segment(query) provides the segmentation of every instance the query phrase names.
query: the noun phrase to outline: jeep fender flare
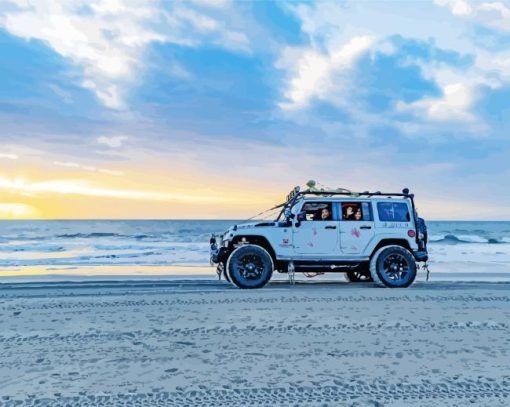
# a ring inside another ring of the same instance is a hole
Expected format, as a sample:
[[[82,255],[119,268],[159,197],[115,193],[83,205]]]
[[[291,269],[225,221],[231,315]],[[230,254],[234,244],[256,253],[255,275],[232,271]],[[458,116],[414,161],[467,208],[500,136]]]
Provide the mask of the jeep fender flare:
[[[410,244],[408,240],[404,238],[387,237],[389,238],[384,238],[379,241],[375,247],[371,250],[370,258],[371,260],[374,256],[381,248],[391,246],[399,246],[404,248],[407,250],[412,252],[412,249]]]
[[[243,234],[242,236],[241,234],[234,237],[229,245],[230,252],[227,258],[229,258],[236,249],[234,245],[239,243],[242,238],[245,238],[247,242],[246,245],[250,244],[259,246],[268,252],[272,260],[274,266],[277,262],[276,253],[268,239],[264,236],[258,235]]]

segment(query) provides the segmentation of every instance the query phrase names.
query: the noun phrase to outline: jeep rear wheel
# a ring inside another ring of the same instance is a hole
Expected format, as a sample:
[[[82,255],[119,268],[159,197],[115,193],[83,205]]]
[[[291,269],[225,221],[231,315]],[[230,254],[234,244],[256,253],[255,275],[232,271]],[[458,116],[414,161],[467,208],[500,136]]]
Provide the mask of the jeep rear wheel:
[[[350,282],[373,282],[372,276],[368,270],[356,270],[352,271],[347,271],[345,275],[347,280]]]
[[[227,272],[230,278],[231,282],[240,288],[247,289],[261,288],[267,284],[271,277],[274,269],[273,260],[267,251],[262,247],[255,245],[243,245],[234,250],[229,257],[227,264]]]
[[[417,269],[415,260],[413,256],[408,250],[401,246],[393,245],[380,248],[372,257],[370,264],[370,273],[375,283],[379,285],[391,288],[404,287],[410,286],[414,281],[416,277]]]

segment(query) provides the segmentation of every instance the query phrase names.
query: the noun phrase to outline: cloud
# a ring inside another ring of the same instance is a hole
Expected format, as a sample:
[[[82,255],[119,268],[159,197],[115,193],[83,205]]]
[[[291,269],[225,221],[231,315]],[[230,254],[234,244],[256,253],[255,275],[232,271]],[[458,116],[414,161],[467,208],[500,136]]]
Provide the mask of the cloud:
[[[468,1],[462,0],[434,0],[435,4],[448,7],[454,15],[461,16],[467,16],[473,14],[473,9]]]
[[[485,25],[503,32],[510,32],[510,6],[508,6],[503,2],[499,1],[491,2],[483,2],[477,1],[471,2],[467,0],[436,0],[433,2],[439,6],[445,6],[449,8],[453,15],[473,20],[480,24]]]
[[[54,161],[54,165],[61,166],[61,167],[74,168],[82,168],[80,167],[82,166],[77,163],[72,162],[68,162]]]
[[[105,169],[101,168],[98,168],[94,166],[82,165],[74,162],[70,162],[54,161],[53,164],[62,167],[70,168],[82,170],[90,172],[96,172],[101,173],[106,175],[117,176],[124,176],[124,173],[122,171]]]
[[[97,169],[98,172],[103,174],[115,176],[124,176],[124,173],[121,171],[115,170],[111,170],[99,168],[100,169]]]
[[[276,68],[288,70],[289,74],[287,81],[287,88],[284,92],[285,101],[279,104],[282,109],[297,109],[306,107],[313,98],[326,99],[345,99],[337,97],[341,89],[346,87],[349,71],[353,68],[356,61],[371,48],[375,40],[373,36],[355,36],[340,46],[332,48],[322,52],[312,46],[307,48],[287,48],[276,64]]]
[[[12,193],[17,193],[27,196],[43,194],[55,194],[116,198],[120,199],[169,202],[177,201],[186,202],[227,202],[231,199],[222,195],[174,193],[140,190],[122,189],[98,186],[82,180],[51,180],[35,182],[31,182],[21,178],[11,179],[4,177],[0,177],[0,188]]]
[[[472,107],[476,99],[473,89],[462,83],[457,83],[444,86],[442,96],[438,98],[424,98],[408,104],[401,102],[397,104],[398,111],[410,111],[419,117],[425,112],[427,118],[433,121],[446,122],[458,121],[459,122],[475,122],[475,116],[469,111]]]
[[[101,136],[97,138],[97,143],[106,145],[111,148],[116,148],[121,147],[123,143],[129,137],[123,136],[113,136],[109,137],[105,136]]]
[[[55,0],[39,0],[31,3],[8,0],[0,9],[0,27],[4,28],[11,34],[22,38],[40,40],[82,69],[83,75],[80,85],[93,92],[103,105],[112,109],[122,109],[126,107],[126,92],[137,80],[138,74],[145,66],[144,56],[147,49],[153,43],[169,43],[185,46],[194,47],[204,43],[210,43],[239,52],[246,52],[249,48],[249,41],[245,34],[229,28],[229,24],[223,15],[210,15],[210,9],[217,9],[225,2],[208,2],[197,7],[183,2],[166,3],[155,0],[132,0],[128,2],[117,0],[68,0],[63,2]]]
[[[478,6],[478,9],[482,11],[495,11],[500,14],[503,19],[510,19],[510,9],[501,2],[492,2],[490,3],[483,3]]]
[[[510,28],[510,9],[504,2],[471,2],[467,0],[437,0],[417,8],[411,3],[402,3],[397,9],[392,2],[377,2],[368,7],[362,2],[342,2],[320,1],[313,3],[292,4],[286,7],[299,20],[306,45],[284,47],[275,66],[285,73],[278,107],[284,112],[284,117],[290,118],[301,125],[319,125],[329,135],[348,132],[364,138],[376,126],[384,126],[422,137],[435,137],[447,134],[461,134],[466,137],[490,133],[492,124],[481,116],[478,107],[487,87],[493,90],[506,86],[509,82],[510,54],[503,45],[492,49],[482,48],[473,36],[475,24],[483,24],[495,27],[503,22]],[[325,123],[323,115],[329,108],[330,113],[335,110],[337,123]],[[445,13],[441,7],[447,7],[450,13]]]
[[[20,157],[16,154],[6,153],[0,153],[0,158],[3,158],[12,160],[16,160]]]
[[[226,8],[232,5],[232,1],[230,0],[189,0],[193,3],[197,5],[215,8]]]
[[[188,80],[194,77],[193,76],[193,75],[181,65],[177,63],[174,63],[170,65],[169,70],[172,76]]]

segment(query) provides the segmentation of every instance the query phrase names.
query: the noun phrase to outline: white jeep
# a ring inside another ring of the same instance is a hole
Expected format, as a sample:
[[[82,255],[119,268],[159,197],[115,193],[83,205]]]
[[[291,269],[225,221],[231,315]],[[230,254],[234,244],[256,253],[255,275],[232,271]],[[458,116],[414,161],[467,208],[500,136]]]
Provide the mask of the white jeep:
[[[427,236],[425,222],[417,216],[414,203],[414,196],[406,188],[400,193],[365,192],[355,193],[344,189],[330,190],[311,188],[302,191],[297,186],[288,196],[285,202],[270,209],[281,209],[276,220],[247,223],[232,226],[221,236],[211,238],[211,262],[217,265],[217,273],[240,288],[261,288],[270,280],[274,270],[288,274],[291,282],[295,272],[321,274],[327,272],[345,272],[350,282],[372,282],[387,287],[409,287],[415,279],[417,271],[417,262],[426,262],[428,258],[427,249]]]

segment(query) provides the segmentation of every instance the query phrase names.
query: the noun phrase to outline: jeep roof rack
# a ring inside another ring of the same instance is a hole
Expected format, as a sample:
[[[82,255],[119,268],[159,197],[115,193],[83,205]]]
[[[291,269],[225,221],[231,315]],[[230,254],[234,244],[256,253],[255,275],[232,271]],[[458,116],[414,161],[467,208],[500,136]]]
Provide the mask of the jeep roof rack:
[[[367,197],[376,196],[386,196],[390,197],[393,196],[409,198],[413,199],[415,195],[410,193],[408,188],[404,188],[401,193],[375,191],[375,192],[366,191],[362,192],[354,192],[346,189],[340,188],[335,190],[317,189],[313,189],[311,188],[301,191],[299,186],[297,186],[287,195],[287,199],[284,204],[286,206],[290,203],[295,201],[301,196],[309,195],[328,196],[333,196],[337,195],[344,196],[349,196],[355,198],[363,196]]]
[[[307,183],[308,189],[302,191],[298,185],[288,194],[285,202],[271,209],[282,207],[282,210],[277,218],[279,219],[285,210],[293,205],[299,197],[302,197],[306,195],[329,196],[349,196],[353,198],[379,196],[394,197],[400,197],[409,198],[411,201],[413,212],[413,217],[415,213],[414,194],[410,193],[409,189],[405,188],[399,193],[375,191],[375,192],[366,191],[362,192],[355,192],[342,188],[333,189],[329,190],[324,188],[319,189],[315,187],[315,181],[310,181]]]

